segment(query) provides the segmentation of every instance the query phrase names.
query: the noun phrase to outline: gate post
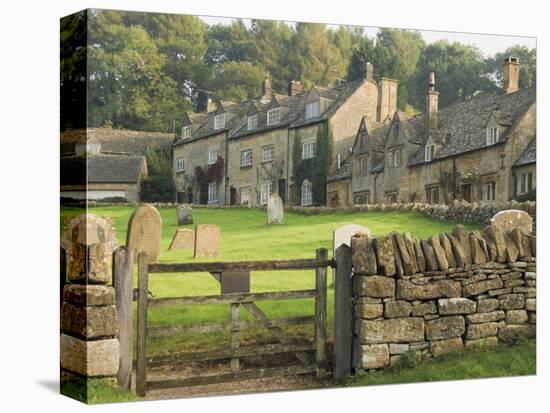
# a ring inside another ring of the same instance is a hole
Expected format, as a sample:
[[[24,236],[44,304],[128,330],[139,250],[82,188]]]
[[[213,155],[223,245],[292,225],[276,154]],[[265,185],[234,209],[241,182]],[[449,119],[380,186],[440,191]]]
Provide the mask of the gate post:
[[[327,295],[327,267],[321,267],[316,269],[316,277],[315,322],[315,348],[316,346],[315,356],[317,368],[317,378],[323,377],[325,372],[326,356],[326,337]],[[328,256],[327,249],[323,248],[316,249],[316,259],[321,260],[327,260]]]
[[[132,362],[132,317],[133,285],[133,254],[125,247],[119,247],[113,254],[113,283],[115,290],[115,301],[119,323],[119,368],[117,377],[118,383],[121,387],[127,390],[131,390]]]
[[[136,379],[136,393],[142,397],[146,395],[146,372],[147,362],[146,358],[147,350],[147,317],[148,295],[148,261],[146,252],[140,252],[138,256],[138,298],[137,321],[137,347],[136,356],[137,360]]]
[[[335,250],[335,305],[334,310],[335,336],[334,343],[335,363],[333,375],[335,380],[341,380],[346,378],[351,374],[352,358],[352,340],[353,318],[352,310],[351,249],[347,245],[343,244]]]

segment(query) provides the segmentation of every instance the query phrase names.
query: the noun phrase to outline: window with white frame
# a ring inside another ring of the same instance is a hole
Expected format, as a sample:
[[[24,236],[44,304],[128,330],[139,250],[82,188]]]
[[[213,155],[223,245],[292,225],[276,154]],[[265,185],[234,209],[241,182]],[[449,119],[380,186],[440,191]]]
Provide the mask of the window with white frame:
[[[315,151],[316,149],[315,145],[315,141],[312,142],[302,143],[302,159],[307,159],[314,158],[315,156]]]
[[[243,167],[247,167],[252,166],[252,150],[250,149],[248,150],[241,151],[240,166]]]
[[[271,125],[279,123],[280,119],[280,108],[275,108],[270,110],[269,109],[267,116],[267,124],[270,125]]]
[[[482,201],[494,201],[496,198],[496,183],[493,181],[489,182],[487,182],[482,184]]]
[[[216,130],[221,129],[225,127],[225,114],[220,114],[222,115],[216,115],[214,118],[214,130]]]
[[[176,159],[176,172],[183,172],[185,169],[185,158],[183,157],[181,157]]]
[[[496,127],[490,127],[486,129],[486,145],[488,146],[497,143],[498,139],[498,127],[494,126]]]
[[[430,144],[425,146],[425,161],[428,162],[434,159],[435,153],[435,146],[434,144]]]
[[[388,155],[388,159],[389,167],[399,167],[401,164],[401,148],[397,148],[399,149],[394,149],[389,151]]]
[[[254,115],[248,116],[247,121],[247,130],[251,130],[256,128],[258,123],[258,115],[256,114]]]
[[[275,145],[272,144],[268,145],[262,146],[262,162],[268,162],[273,160],[274,158],[274,146]]]
[[[217,186],[216,182],[212,182],[208,184],[208,203],[213,203],[218,201],[217,196]]]
[[[212,149],[211,148],[208,152],[208,165],[212,165],[212,164],[216,163],[218,156],[218,149],[216,148]]]
[[[523,173],[519,176],[518,185],[518,195],[522,195],[527,193],[531,191],[533,189],[532,184],[533,186],[533,173],[531,172],[526,172],[528,173]]]
[[[190,138],[191,136],[191,126],[187,125],[189,126],[184,126],[182,129],[182,138]]]
[[[271,196],[272,192],[272,184],[273,183],[270,182],[266,183],[262,183],[260,187],[260,201],[261,205],[266,205],[270,196]]]
[[[307,179],[303,181],[301,188],[301,205],[303,206],[307,206],[312,204],[312,183],[308,180]]]
[[[306,106],[306,119],[314,118],[319,116],[320,114],[320,101],[316,101],[307,103]]]

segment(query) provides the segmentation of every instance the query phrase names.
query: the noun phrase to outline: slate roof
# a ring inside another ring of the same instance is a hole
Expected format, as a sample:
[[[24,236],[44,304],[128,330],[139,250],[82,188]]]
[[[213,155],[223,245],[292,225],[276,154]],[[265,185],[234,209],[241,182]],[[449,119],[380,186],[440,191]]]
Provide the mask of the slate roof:
[[[450,105],[438,112],[438,127],[435,136],[443,141],[443,148],[436,155],[434,159],[440,159],[479,149],[486,147],[486,126],[492,115],[503,126],[514,125],[536,101],[536,92],[534,87],[530,87],[507,94],[500,91],[482,93],[468,100]],[[403,123],[410,129],[412,134],[422,144],[421,148],[409,159],[409,166],[424,163],[424,149],[428,136],[426,128],[424,115],[420,115]],[[499,143],[507,142],[510,130],[508,129],[499,138]]]
[[[167,154],[170,154],[174,137],[173,133],[162,133],[156,132],[136,131],[124,129],[102,128],[89,128],[87,129],[68,130],[61,133],[61,155],[75,154],[75,145],[79,143],[85,143],[86,139],[91,140],[96,140],[102,144],[101,151],[103,152],[133,154],[144,154],[147,146],[157,146]]]
[[[331,175],[327,177],[327,182],[332,182],[340,180],[347,179],[351,176],[351,158],[348,157],[343,163],[342,161],[341,167],[336,172]]]
[[[514,164],[514,166],[521,166],[529,164],[536,163],[536,135],[531,142],[528,145],[522,154],[519,158]]]
[[[61,185],[84,185],[87,183],[138,183],[142,174],[146,172],[145,157],[140,155],[89,155],[87,156],[73,156],[61,158]]]

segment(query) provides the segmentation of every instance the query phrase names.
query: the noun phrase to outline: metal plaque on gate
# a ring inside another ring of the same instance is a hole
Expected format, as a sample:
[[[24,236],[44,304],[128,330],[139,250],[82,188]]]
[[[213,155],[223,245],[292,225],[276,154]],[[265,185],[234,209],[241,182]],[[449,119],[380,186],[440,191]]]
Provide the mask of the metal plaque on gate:
[[[221,273],[221,294],[232,293],[246,293],[250,292],[250,271],[226,271]]]

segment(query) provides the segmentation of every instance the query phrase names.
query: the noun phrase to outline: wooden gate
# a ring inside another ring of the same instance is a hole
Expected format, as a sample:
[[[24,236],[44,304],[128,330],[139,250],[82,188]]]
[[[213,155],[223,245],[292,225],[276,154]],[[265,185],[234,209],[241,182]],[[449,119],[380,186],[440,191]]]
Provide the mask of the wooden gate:
[[[326,248],[317,249],[315,259],[266,261],[192,263],[168,264],[148,264],[146,254],[139,253],[137,329],[136,391],[138,395],[143,396],[150,390],[209,384],[269,377],[315,373],[318,378],[324,377],[331,369],[327,354],[327,267],[334,266],[333,261],[328,259]],[[229,293],[217,295],[159,298],[149,298],[148,293],[148,280],[150,274],[207,272],[215,274],[231,271],[303,270],[304,269],[315,269],[315,289],[252,293]],[[202,304],[229,304],[231,308],[231,321],[227,323],[148,328],[147,319],[149,307],[171,305],[200,305]],[[217,331],[230,331],[230,343],[227,349],[213,351],[174,353],[152,356],[147,356],[147,337],[195,333],[207,333]],[[223,359],[230,360],[230,372],[213,375],[202,375],[177,379],[148,381],[147,370],[151,367],[181,363]],[[255,301],[300,299],[313,298],[315,302],[315,314],[310,316],[270,319],[255,303]],[[293,353],[301,364],[283,367],[255,368],[241,369],[240,361],[241,357],[280,354]],[[280,343],[241,347],[239,331],[266,328],[275,335]],[[285,326],[314,324],[314,340],[306,343],[293,343],[281,327]],[[255,318],[247,321],[239,320],[241,306]]]

